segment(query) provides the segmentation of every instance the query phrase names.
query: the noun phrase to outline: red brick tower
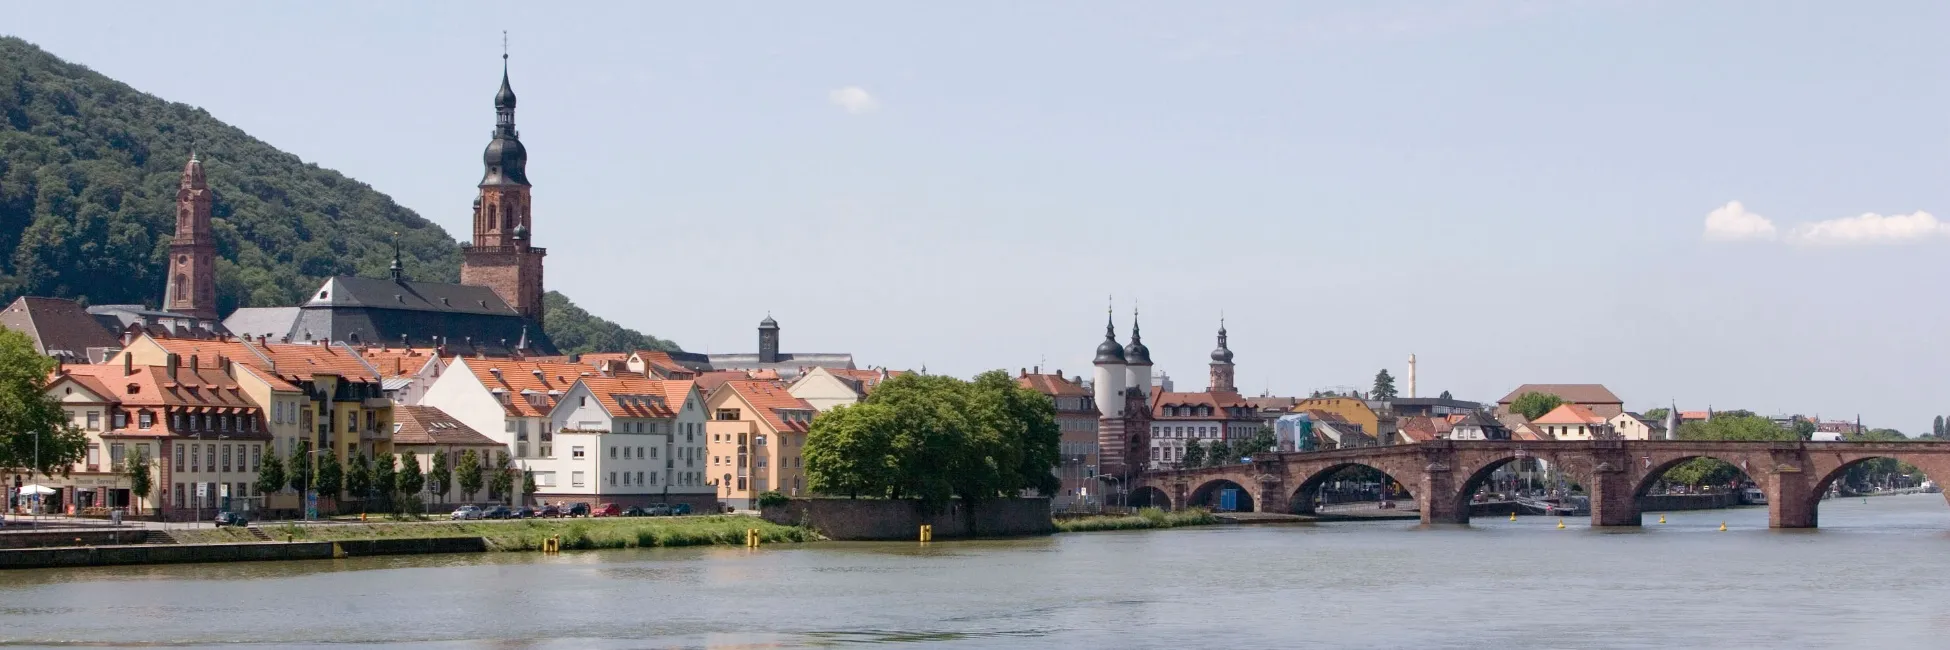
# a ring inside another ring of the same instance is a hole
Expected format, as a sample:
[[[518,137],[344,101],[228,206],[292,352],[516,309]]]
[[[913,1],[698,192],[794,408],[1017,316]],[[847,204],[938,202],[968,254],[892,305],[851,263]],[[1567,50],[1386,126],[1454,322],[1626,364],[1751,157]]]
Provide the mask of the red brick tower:
[[[1217,347],[1211,354],[1209,391],[1215,393],[1227,393],[1236,392],[1233,358],[1233,353],[1228,346],[1228,336],[1222,316],[1217,336]]]
[[[183,172],[178,191],[175,234],[170,243],[170,263],[162,309],[190,315],[202,319],[215,320],[217,316],[214,275],[215,249],[211,220],[212,197],[200,162],[193,153]]]
[[[514,309],[539,325],[543,318],[543,259],[547,250],[530,245],[531,231],[530,184],[525,174],[526,152],[518,137],[514,119],[516,98],[509,84],[504,53],[504,76],[495,100],[497,119],[492,139],[484,153],[485,171],[474,206],[473,236],[469,246],[464,249],[461,284],[490,287]]]

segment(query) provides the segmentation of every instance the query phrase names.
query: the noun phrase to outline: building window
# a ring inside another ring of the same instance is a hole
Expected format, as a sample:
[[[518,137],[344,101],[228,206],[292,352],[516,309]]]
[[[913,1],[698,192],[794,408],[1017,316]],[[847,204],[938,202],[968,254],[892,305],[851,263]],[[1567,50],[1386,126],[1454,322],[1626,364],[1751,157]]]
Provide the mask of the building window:
[[[618,456],[618,448],[614,446],[609,446],[609,457],[612,459],[616,459]]]
[[[138,426],[142,429],[148,429],[152,427],[153,421],[153,417],[151,413],[147,411],[141,411],[138,415]]]
[[[251,447],[251,456],[250,471],[259,471],[261,462],[262,446],[254,443]]]
[[[110,463],[118,470],[120,470],[125,458],[125,444],[117,442],[110,444],[109,450],[110,458]]]
[[[644,447],[638,446],[640,447],[636,447],[636,456],[639,460],[645,458],[644,451]]]
[[[516,457],[527,457],[527,444],[524,442],[516,444]]]
[[[640,471],[635,473],[635,480],[638,485],[644,485],[644,473]]]
[[[739,409],[731,408],[721,408],[716,411],[715,419],[722,421],[734,421],[740,419],[740,413]]]
[[[613,471],[608,473],[607,480],[607,485],[612,486],[616,486],[617,477],[617,473]]]
[[[216,444],[205,444],[207,465],[211,471],[215,471],[217,466],[217,456],[218,450]]]
[[[232,445],[228,444],[222,444],[222,471],[228,472],[232,470]]]
[[[178,508],[185,507],[185,483],[175,483],[173,493],[174,505]]]
[[[92,472],[99,464],[100,449],[98,444],[92,443],[88,445],[86,453],[86,464]]]
[[[581,471],[573,471],[571,477],[571,487],[583,487],[585,482],[585,472]]]
[[[100,430],[100,422],[101,420],[99,411],[90,411],[86,413],[87,430]]]
[[[585,459],[585,450],[583,446],[572,446],[572,450],[571,455],[572,459]]]
[[[200,449],[201,445],[192,443],[190,446],[190,472],[196,472],[201,471],[201,458]]]
[[[185,445],[179,443],[175,448],[174,472],[184,472]]]

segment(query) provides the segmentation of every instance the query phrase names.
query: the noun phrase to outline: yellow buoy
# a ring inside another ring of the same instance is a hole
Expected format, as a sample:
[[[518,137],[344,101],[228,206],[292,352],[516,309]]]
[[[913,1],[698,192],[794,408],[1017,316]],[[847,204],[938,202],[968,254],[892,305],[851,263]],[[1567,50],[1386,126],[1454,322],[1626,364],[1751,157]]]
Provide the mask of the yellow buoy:
[[[1659,522],[1658,523],[1662,524],[1667,523],[1665,517],[1662,513],[1659,518]]]
[[[1723,521],[1718,530],[1723,532],[1728,530],[1726,525]]]
[[[1564,521],[1560,519],[1557,524],[1557,528],[1560,529],[1564,529],[1565,527]]]
[[[1515,512],[1511,512],[1509,520],[1513,522],[1517,520],[1517,516]]]

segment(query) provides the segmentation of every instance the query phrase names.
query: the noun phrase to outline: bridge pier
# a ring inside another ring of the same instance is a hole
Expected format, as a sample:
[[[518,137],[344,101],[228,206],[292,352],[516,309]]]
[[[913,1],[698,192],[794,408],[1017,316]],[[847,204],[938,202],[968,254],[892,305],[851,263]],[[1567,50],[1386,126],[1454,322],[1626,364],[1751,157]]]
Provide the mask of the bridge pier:
[[[1818,518],[1813,490],[1808,476],[1799,466],[1781,465],[1774,469],[1771,479],[1765,489],[1768,502],[1770,528],[1816,528]]]
[[[1469,508],[1456,493],[1457,488],[1450,465],[1442,459],[1433,459],[1425,466],[1417,495],[1422,523],[1467,524],[1469,519]]]
[[[1624,526],[1642,526],[1641,513],[1637,504],[1636,481],[1625,470],[1622,459],[1609,459],[1595,464],[1588,489],[1589,495],[1591,525],[1595,527]]]

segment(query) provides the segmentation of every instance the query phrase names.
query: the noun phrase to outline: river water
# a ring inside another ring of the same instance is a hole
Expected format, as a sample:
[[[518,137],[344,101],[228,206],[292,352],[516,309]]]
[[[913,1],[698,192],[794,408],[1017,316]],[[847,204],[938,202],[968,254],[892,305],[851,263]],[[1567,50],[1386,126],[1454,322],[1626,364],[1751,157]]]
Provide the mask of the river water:
[[[1331,523],[1074,534],[1008,541],[778,545],[761,549],[721,548],[369,558],[328,561],[0,572],[0,645],[336,646],[361,645],[436,648],[785,648],[899,644],[915,647],[1034,648],[1616,648],[1950,647],[1950,508],[1940,494],[1826,501],[1819,531],[1769,531],[1764,508],[1679,513],[1635,531],[1592,530],[1580,519],[1485,519],[1466,527],[1421,527],[1413,522]]]

